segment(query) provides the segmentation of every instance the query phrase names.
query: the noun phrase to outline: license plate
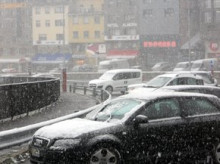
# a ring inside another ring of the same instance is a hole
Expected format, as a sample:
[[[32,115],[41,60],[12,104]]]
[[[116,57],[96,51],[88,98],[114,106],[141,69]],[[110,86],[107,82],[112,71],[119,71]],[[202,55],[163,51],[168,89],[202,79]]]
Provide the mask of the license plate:
[[[32,156],[39,157],[40,157],[40,153],[39,149],[35,148],[31,148],[31,152]]]

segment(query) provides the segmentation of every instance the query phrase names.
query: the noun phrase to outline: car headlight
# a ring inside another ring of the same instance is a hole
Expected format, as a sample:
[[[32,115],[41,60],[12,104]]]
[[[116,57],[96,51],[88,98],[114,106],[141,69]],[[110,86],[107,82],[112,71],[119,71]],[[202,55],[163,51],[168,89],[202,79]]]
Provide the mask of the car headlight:
[[[81,139],[58,139],[60,140],[56,140],[54,143],[50,148],[51,149],[60,150],[64,150],[80,143]]]
[[[103,87],[103,85],[98,85],[97,88],[102,89]]]

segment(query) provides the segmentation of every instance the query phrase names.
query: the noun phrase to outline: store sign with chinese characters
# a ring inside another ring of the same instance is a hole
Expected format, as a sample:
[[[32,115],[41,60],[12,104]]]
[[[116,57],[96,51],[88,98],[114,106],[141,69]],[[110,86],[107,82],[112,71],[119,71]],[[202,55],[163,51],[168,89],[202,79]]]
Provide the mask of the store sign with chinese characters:
[[[177,46],[177,42],[175,41],[144,41],[143,43],[143,47],[146,48],[176,48]]]

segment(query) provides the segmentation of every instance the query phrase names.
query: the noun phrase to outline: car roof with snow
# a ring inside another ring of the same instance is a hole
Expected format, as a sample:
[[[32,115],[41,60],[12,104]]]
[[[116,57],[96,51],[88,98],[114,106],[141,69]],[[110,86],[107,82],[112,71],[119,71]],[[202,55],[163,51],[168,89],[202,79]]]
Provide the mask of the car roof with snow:
[[[177,97],[206,97],[211,98],[215,97],[216,99],[216,96],[212,95],[199,93],[185,92],[165,92],[161,91],[160,93],[160,91],[156,92],[146,92],[148,93],[142,92],[144,91],[140,89],[139,91],[141,92],[133,92],[126,95],[121,96],[115,99],[126,98],[130,98],[146,100],[153,100],[158,98],[162,98]]]
[[[158,77],[169,77],[173,78],[178,77],[191,77],[199,79],[202,79],[202,77],[193,73],[187,72],[168,72],[170,73],[161,74],[163,75],[158,75]]]
[[[158,89],[170,89],[174,90],[189,89],[215,89],[220,90],[220,87],[213,86],[201,85],[177,85],[173,86],[165,86]]]

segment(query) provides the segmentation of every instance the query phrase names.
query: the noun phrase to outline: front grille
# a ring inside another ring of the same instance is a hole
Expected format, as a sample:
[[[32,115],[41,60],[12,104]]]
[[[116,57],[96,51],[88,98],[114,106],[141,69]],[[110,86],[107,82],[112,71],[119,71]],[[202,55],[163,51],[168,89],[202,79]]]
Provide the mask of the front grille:
[[[46,148],[49,144],[50,140],[48,139],[36,137],[34,137],[32,143],[33,146],[41,148]]]

